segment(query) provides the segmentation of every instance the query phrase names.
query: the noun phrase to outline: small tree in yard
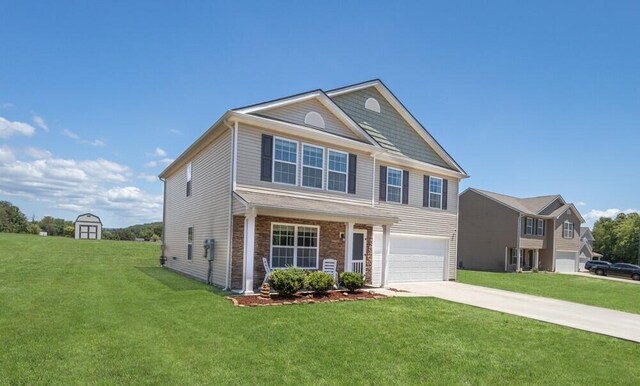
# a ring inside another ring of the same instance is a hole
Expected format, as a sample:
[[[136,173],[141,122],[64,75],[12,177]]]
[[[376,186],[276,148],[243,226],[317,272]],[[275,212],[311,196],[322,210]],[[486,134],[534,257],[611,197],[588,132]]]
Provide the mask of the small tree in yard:
[[[340,274],[340,280],[342,285],[350,291],[348,292],[354,292],[364,286],[365,282],[363,275],[356,272],[344,272]]]
[[[311,290],[319,294],[325,294],[329,289],[333,287],[334,283],[334,279],[332,275],[321,271],[314,271],[306,275],[304,288]]]
[[[275,270],[271,274],[269,281],[270,286],[282,296],[289,297],[301,290],[304,284],[305,276],[305,271],[299,268],[289,267],[288,268]]]

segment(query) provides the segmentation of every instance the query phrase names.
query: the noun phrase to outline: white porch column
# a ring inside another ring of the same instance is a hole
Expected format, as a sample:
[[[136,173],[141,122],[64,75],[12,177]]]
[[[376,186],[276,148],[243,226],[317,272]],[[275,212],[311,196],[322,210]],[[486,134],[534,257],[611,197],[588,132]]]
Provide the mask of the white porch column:
[[[517,251],[517,257],[516,268],[516,272],[521,272],[521,265],[523,249],[522,248],[518,248]]]
[[[244,292],[246,294],[253,294],[254,269],[255,247],[255,230],[256,212],[255,208],[250,208],[246,210],[245,219],[245,224],[244,262],[245,271]]]
[[[534,268],[538,268],[539,266],[539,249],[535,249],[537,250],[534,250],[534,260],[532,269]]]
[[[354,224],[355,223],[351,222],[346,223],[345,246],[345,260],[344,265],[345,263],[344,272],[351,272],[352,270],[353,246],[353,242]]]
[[[383,225],[383,238],[382,255],[381,286],[386,288],[388,277],[388,259],[390,252],[390,235],[391,225]]]

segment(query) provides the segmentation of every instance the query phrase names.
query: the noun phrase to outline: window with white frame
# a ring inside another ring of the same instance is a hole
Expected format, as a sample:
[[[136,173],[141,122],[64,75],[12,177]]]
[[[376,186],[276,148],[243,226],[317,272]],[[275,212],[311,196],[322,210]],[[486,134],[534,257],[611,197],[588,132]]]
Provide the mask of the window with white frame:
[[[187,244],[187,260],[192,260],[193,244],[193,227],[188,227]]]
[[[343,152],[329,149],[328,154],[329,159],[328,166],[328,182],[327,189],[332,191],[345,192],[347,191],[347,182],[348,160],[348,154]]]
[[[186,175],[187,173],[186,195],[187,197],[191,196],[192,192],[192,165],[190,162],[187,166]]]
[[[533,233],[533,219],[528,217],[527,217],[525,221],[526,221],[525,234],[528,235],[532,235]]]
[[[544,220],[542,219],[537,219],[537,229],[536,234],[542,236],[544,235]]]
[[[574,224],[568,221],[565,221],[563,225],[563,238],[569,238],[569,239],[574,237]]]
[[[323,189],[324,159],[324,148],[305,144],[303,144],[303,151],[302,160],[303,164],[302,173],[302,186]]]
[[[310,226],[283,224],[272,224],[271,261],[272,268],[284,268],[288,266],[293,266],[306,269],[318,269],[319,226]]]
[[[291,141],[279,138],[275,138],[274,143],[274,166],[273,181],[275,182],[296,185],[297,161],[297,149],[298,143],[294,141]]]
[[[442,208],[442,178],[436,177],[429,177],[429,207],[434,208]]]
[[[397,169],[389,167],[387,169],[387,193],[386,198],[387,202],[393,202],[400,203],[402,198],[402,182],[403,174],[402,170]]]
[[[516,248],[510,248],[510,265],[517,265],[518,253],[518,249]]]

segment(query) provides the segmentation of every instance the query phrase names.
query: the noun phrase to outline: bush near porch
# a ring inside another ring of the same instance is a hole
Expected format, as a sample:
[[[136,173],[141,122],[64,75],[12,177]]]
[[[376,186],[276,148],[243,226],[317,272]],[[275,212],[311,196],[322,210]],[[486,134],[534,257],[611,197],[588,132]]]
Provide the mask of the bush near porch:
[[[373,301],[342,302],[285,307],[234,308],[223,293],[157,266],[159,249],[153,244],[101,240],[90,243],[72,239],[0,234],[0,384],[134,384],[138,385],[213,384],[611,384],[635,384],[640,377],[640,345],[594,334],[430,298],[391,298]]]

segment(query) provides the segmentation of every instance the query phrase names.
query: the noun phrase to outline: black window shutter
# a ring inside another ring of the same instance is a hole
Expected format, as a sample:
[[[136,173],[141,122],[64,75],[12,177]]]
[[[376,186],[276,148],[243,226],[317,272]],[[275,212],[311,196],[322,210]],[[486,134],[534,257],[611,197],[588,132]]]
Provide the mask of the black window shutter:
[[[349,154],[349,158],[348,183],[348,193],[351,194],[356,194],[356,181],[357,159],[357,155],[355,154]]]
[[[263,134],[262,137],[261,163],[261,181],[272,181],[272,171],[273,149],[273,137],[269,135]]]
[[[430,176],[423,176],[423,207],[429,207],[429,192]]]
[[[379,197],[380,201],[386,201],[387,179],[387,167],[385,166],[380,166],[380,174],[379,193]]]
[[[409,188],[409,172],[405,170],[403,170],[402,193],[402,203],[404,204],[408,204]]]
[[[443,179],[442,194],[442,210],[447,210],[448,202],[448,181],[447,179]]]

